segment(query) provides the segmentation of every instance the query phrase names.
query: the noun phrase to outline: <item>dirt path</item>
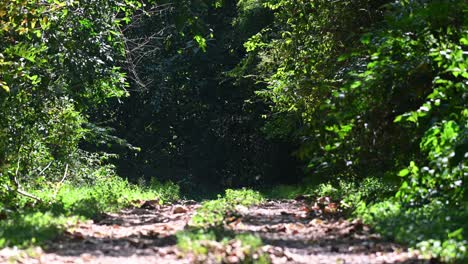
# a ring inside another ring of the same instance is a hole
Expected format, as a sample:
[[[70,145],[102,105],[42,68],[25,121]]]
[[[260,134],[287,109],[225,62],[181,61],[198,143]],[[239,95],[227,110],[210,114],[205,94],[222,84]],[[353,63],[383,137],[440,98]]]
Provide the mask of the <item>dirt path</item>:
[[[289,200],[282,201],[270,201],[252,208],[240,208],[239,217],[226,227],[237,233],[249,232],[259,235],[265,244],[263,248],[270,256],[273,263],[430,263],[419,259],[417,254],[408,252],[404,247],[384,241],[377,235],[372,233],[369,228],[358,221],[351,222],[333,217],[328,219],[315,217],[304,211],[302,202]],[[66,232],[63,236],[49,244],[46,251],[39,249],[26,255],[12,249],[0,250],[0,263],[8,262],[8,258],[23,263],[119,263],[123,264],[134,263],[194,263],[193,256],[183,254],[177,250],[175,233],[185,227],[199,204],[180,203],[153,209],[128,209],[116,214],[110,214],[101,221],[95,223],[91,221],[82,223]]]

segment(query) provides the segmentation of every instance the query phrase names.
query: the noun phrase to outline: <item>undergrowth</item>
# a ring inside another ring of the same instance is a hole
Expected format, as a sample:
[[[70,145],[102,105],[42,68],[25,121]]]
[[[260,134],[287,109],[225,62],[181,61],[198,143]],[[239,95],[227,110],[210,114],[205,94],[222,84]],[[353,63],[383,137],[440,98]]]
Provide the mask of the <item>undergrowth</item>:
[[[237,259],[236,263],[269,263],[269,258],[261,249],[263,242],[258,236],[251,234],[237,234],[225,228],[226,217],[237,209],[243,208],[258,204],[264,200],[263,196],[258,192],[246,189],[236,190],[227,189],[224,196],[219,195],[217,199],[203,202],[200,208],[199,207],[190,222],[190,227],[183,231],[177,232],[177,245],[180,250],[186,254],[194,254],[198,262],[214,261],[218,263],[232,262],[232,260],[227,260],[230,256]]]
[[[257,204],[263,201],[263,196],[258,192],[251,190],[246,189],[238,190],[227,189],[225,192],[225,196],[223,197],[219,195],[217,199],[203,202],[191,220],[191,226],[197,227],[218,226],[222,224],[224,220],[225,215],[230,211],[235,210],[237,206],[243,206],[245,207]]]
[[[427,258],[437,258],[448,263],[466,263],[467,257],[467,243],[466,230],[468,230],[468,207],[464,210],[448,206],[439,200],[432,200],[425,204],[418,206],[407,204],[395,197],[398,187],[381,181],[375,178],[367,178],[360,181],[347,181],[343,180],[324,183],[314,186],[303,185],[299,186],[278,186],[268,191],[266,195],[273,198],[292,198],[302,195],[309,195],[311,199],[327,196],[340,202],[340,206],[348,216],[361,218],[365,223],[370,225],[387,239],[392,240],[418,250]]]
[[[449,263],[466,263],[467,257],[467,243],[466,230],[468,230],[468,216],[467,211],[460,211],[456,208],[452,208],[437,200],[431,201],[430,203],[416,207],[406,206],[394,198],[379,203],[367,205],[363,204],[355,211],[355,216],[362,218],[364,222],[371,225],[380,233],[389,238],[419,250],[428,258],[433,257]]]
[[[68,226],[75,224],[79,220],[100,218],[103,212],[112,212],[129,206],[137,200],[158,199],[162,202],[169,202],[179,198],[179,190],[177,185],[170,183],[160,183],[154,180],[146,187],[133,184],[117,176],[110,176],[96,179],[93,184],[75,185],[71,183],[66,183],[59,189],[48,188],[32,191],[37,197],[41,198],[42,202],[32,202],[30,198],[20,196],[0,207],[0,216],[4,219],[0,221],[0,248],[14,246],[25,248],[35,245],[42,245],[46,241],[54,238]]]
[[[202,230],[204,229],[194,229],[180,232],[177,233],[177,245],[180,250],[187,254],[191,253],[197,255],[197,261],[202,263],[204,262],[213,260],[217,263],[232,263],[227,261],[228,256],[235,256],[237,259],[236,263],[256,263],[263,264],[270,263],[268,256],[261,250],[263,244],[262,239],[255,235],[246,233],[242,234],[237,234],[222,232],[215,229]]]
[[[276,186],[264,192],[266,197],[277,199],[293,199],[299,196],[305,195],[311,198],[326,197],[330,197],[336,200],[340,201],[342,207],[349,212],[353,211],[358,207],[360,203],[368,203],[372,202],[383,201],[386,197],[394,195],[398,186],[383,182],[377,178],[369,177],[362,180],[342,180],[332,181],[315,185],[282,185]]]

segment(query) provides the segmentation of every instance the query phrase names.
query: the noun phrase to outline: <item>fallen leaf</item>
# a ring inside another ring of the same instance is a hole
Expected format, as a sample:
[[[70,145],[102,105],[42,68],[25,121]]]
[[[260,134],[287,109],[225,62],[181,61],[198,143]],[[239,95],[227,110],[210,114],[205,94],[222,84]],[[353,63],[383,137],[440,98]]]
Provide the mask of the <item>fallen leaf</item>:
[[[71,233],[71,236],[75,239],[82,240],[86,239],[85,238],[84,234],[78,231],[75,231]]]
[[[189,210],[188,209],[182,206],[175,206],[173,210],[174,215],[175,214],[180,214],[185,213]]]
[[[316,218],[312,220],[309,222],[309,225],[313,225],[316,226],[321,225],[323,224],[323,220],[319,219],[320,218]]]
[[[153,237],[155,238],[159,236],[159,232],[153,230],[149,230],[146,234],[146,236]]]

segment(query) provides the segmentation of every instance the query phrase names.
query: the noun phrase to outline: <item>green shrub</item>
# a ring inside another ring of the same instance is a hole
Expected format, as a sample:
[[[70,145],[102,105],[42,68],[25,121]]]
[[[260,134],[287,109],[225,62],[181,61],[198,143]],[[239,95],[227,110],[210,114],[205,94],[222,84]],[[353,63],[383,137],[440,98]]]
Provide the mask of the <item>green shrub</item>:
[[[212,231],[206,231],[202,229],[196,229],[198,230],[186,231],[181,231],[176,233],[177,241],[177,247],[184,252],[192,252],[196,254],[208,254],[209,250],[205,245],[203,245],[202,241],[216,241],[216,234]]]
[[[245,189],[237,190],[227,189],[225,192],[225,198],[218,195],[218,199],[214,200],[207,201],[202,203],[200,208],[196,212],[194,216],[192,217],[191,222],[192,225],[198,227],[204,227],[217,226],[222,225],[225,215],[230,211],[234,210],[236,206],[240,205],[243,206],[249,206],[257,204],[263,201],[263,196],[259,192],[251,190]]]
[[[192,218],[191,221],[191,225],[198,227],[214,226],[218,226],[223,223],[225,214],[228,212],[229,208],[225,198],[219,198],[216,200],[214,200],[203,202]]]
[[[245,206],[249,206],[257,204],[263,201],[263,197],[259,192],[252,190],[247,189],[243,188],[245,189],[237,190],[227,189],[225,192],[225,198],[228,205],[233,206],[240,205]]]
[[[467,212],[458,210],[448,206],[440,201],[433,201],[420,207],[405,207],[402,203],[395,199],[392,199],[369,206],[363,204],[354,212],[367,223],[372,225],[376,230],[388,238],[394,239],[398,242],[406,244],[418,249],[428,256],[434,257],[438,257],[447,262],[462,261],[467,258],[467,240],[465,231],[468,227],[466,220],[468,216]]]
[[[16,211],[6,208],[2,209],[6,212],[7,220],[0,222],[0,248],[6,246],[13,246],[26,247],[30,245],[40,244],[44,241],[53,237],[65,227],[65,223],[71,219],[79,219],[99,218],[102,213],[115,211],[131,205],[134,200],[159,199],[163,202],[169,202],[179,198],[178,187],[172,183],[159,183],[154,181],[147,187],[140,187],[114,175],[106,177],[100,177],[94,180],[94,184],[86,184],[78,186],[68,183],[64,183],[55,196],[56,189],[48,188],[32,192],[42,199],[42,203],[32,203],[30,199],[20,196],[16,205]]]
[[[308,193],[315,197],[321,197],[328,196],[335,200],[340,201],[342,205],[351,212],[362,203],[366,204],[379,202],[390,196],[394,195],[397,190],[397,186],[387,183],[385,183],[380,179],[373,177],[368,177],[358,181],[350,180],[344,180],[342,179],[338,181],[319,184],[316,188],[309,188]]]
[[[324,184],[320,184],[316,190],[312,193],[319,197],[327,196],[331,197],[335,199],[339,199],[343,198],[345,192],[347,192],[350,190],[340,190],[336,187],[335,187],[330,183],[322,183]],[[353,188],[354,190],[354,185]]]

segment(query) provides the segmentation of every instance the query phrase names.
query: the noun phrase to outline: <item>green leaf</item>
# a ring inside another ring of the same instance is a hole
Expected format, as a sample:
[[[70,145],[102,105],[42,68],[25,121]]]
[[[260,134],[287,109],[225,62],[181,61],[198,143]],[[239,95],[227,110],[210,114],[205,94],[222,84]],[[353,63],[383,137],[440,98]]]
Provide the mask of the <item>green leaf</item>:
[[[0,81],[0,87],[8,93],[9,91],[10,93],[10,89],[9,86],[7,86],[5,82]]]
[[[360,40],[362,44],[368,45],[370,43],[372,36],[370,33],[366,33],[368,34],[364,34],[361,38]]]
[[[448,238],[461,239],[459,240],[463,239],[463,228],[460,228],[448,234]]]
[[[460,43],[463,45],[468,45],[468,38],[464,38],[464,37],[460,39]]]
[[[409,174],[409,170],[406,168],[402,170],[401,170],[398,175],[398,176],[403,177],[407,176]]]
[[[195,35],[194,38],[194,40],[198,43],[199,47],[204,51],[202,52],[206,52],[206,46],[207,48],[206,39],[204,38],[200,35]]]
[[[349,55],[347,54],[343,54],[339,56],[337,60],[338,62],[342,62],[348,59]]]
[[[352,83],[350,87],[352,89],[354,89],[359,87],[363,84],[362,83],[361,81],[356,81]]]

